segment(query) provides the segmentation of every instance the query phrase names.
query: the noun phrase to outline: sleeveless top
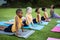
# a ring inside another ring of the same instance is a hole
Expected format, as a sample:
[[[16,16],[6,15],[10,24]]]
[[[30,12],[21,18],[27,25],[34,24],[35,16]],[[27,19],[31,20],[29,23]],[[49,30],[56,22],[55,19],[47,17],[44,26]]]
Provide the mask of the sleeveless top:
[[[17,26],[18,24],[18,29],[20,29],[22,25],[22,18],[20,18],[17,16],[16,15],[18,23]],[[16,32],[16,22],[15,20],[13,25],[12,26],[12,30],[11,28],[12,32]]]
[[[29,25],[32,21],[33,19],[31,14],[26,14],[26,19],[27,17],[26,22],[26,24]]]

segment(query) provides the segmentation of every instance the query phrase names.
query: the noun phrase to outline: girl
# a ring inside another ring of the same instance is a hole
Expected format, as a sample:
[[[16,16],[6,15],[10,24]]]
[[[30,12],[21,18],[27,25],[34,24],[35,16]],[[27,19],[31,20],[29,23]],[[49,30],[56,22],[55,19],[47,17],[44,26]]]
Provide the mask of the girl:
[[[60,18],[60,16],[59,15],[54,13],[54,9],[55,7],[56,6],[52,5],[51,6],[50,12],[51,18]]]
[[[12,32],[16,33],[16,37],[17,36],[20,34],[18,32],[20,28],[22,28],[23,25],[22,20],[22,15],[23,13],[21,9],[17,9],[16,11],[16,15],[14,24],[12,24],[6,28],[7,27],[1,26],[0,25],[0,30],[2,30],[6,32]],[[23,30],[22,29],[22,31],[23,31]]]
[[[45,8],[42,8],[42,10],[44,13],[44,17],[45,21],[50,21],[50,20],[47,13],[47,8],[43,7]]]
[[[31,24],[33,25],[33,19],[31,14],[32,12],[32,8],[31,7],[27,7],[26,12],[26,20],[24,22],[23,20],[24,26],[27,26]]]
[[[36,8],[35,13],[36,11],[36,19],[33,19],[34,24],[35,23],[39,23],[41,20],[40,9],[41,8]]]

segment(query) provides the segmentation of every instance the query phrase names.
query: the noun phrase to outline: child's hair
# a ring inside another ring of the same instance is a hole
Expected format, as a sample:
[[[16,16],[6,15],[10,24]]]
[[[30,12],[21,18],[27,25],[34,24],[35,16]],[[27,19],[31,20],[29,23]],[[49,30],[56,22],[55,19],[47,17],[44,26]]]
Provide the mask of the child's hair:
[[[43,7],[42,10],[42,11],[46,11],[45,10],[46,7]]]
[[[56,6],[52,4],[51,6],[53,6],[52,9],[56,8],[54,7]]]
[[[23,10],[20,8],[16,10],[16,14],[21,11]]]
[[[35,12],[36,12],[40,9],[38,8],[40,7],[36,8]]]
[[[53,6],[53,10],[55,8],[54,4]]]
[[[27,12],[31,9],[32,11],[32,8],[31,7],[27,7],[26,12]]]

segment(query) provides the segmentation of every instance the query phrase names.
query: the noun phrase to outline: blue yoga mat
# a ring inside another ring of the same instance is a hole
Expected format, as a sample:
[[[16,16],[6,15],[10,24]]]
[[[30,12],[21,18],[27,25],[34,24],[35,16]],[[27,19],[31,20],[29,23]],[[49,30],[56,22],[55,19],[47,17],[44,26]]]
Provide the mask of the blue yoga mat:
[[[60,20],[55,21],[58,23],[60,23]]]
[[[60,24],[55,25],[59,27],[60,27]]]
[[[42,21],[42,23],[40,24],[44,25],[48,25],[49,22]]]
[[[0,22],[0,26],[6,26],[7,27],[11,25],[12,24],[6,24],[5,21],[1,21],[3,22]]]
[[[32,27],[31,23],[29,26],[24,26],[24,28],[30,28],[36,30],[40,30],[44,28],[44,26],[36,24],[35,23]]]
[[[14,22],[14,19],[10,19],[12,20],[9,20],[9,22]]]

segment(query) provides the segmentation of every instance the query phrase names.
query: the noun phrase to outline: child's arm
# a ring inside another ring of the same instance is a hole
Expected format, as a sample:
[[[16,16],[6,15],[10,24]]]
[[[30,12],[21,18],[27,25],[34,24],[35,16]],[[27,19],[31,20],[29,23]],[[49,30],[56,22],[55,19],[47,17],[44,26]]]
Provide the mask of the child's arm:
[[[26,14],[26,19],[28,23],[27,25],[28,25],[30,21],[27,19],[29,19],[27,15]]]
[[[41,16],[39,14],[37,15],[38,21],[39,23],[41,20]]]
[[[32,25],[34,25],[33,21],[33,17],[32,20]]]
[[[15,29],[16,27],[16,35],[18,35],[18,20],[17,19],[19,18],[15,17],[16,25]]]
[[[22,28],[21,26],[22,32],[24,32],[24,27],[23,29],[24,24],[22,22]]]
[[[48,15],[45,11],[44,15],[46,19],[48,19]]]

